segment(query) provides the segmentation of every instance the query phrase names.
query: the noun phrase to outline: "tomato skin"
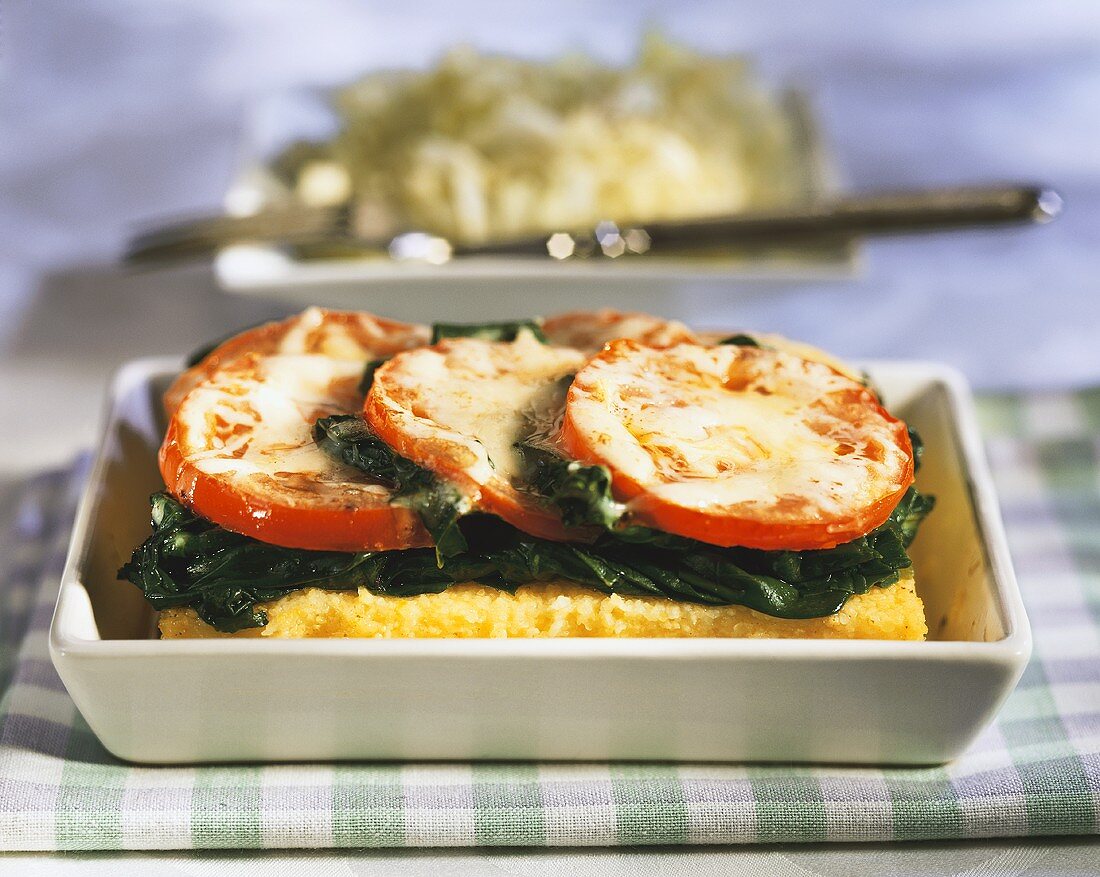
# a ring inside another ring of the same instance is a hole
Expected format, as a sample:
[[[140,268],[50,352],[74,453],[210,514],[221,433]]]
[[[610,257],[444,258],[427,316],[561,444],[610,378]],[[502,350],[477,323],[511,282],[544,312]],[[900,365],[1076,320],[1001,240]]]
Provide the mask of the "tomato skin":
[[[398,505],[370,508],[311,508],[264,502],[254,494],[247,495],[215,476],[202,472],[187,461],[179,446],[177,425],[174,419],[170,424],[158,456],[160,471],[170,493],[194,512],[226,529],[271,544],[298,549],[355,552],[390,550],[432,546],[432,541],[415,513]]]
[[[578,379],[569,390],[562,430],[562,444],[569,455],[582,462],[608,466],[612,475],[612,489],[616,499],[627,504],[632,522],[721,547],[743,547],[764,550],[788,550],[799,551],[832,548],[865,535],[885,522],[914,480],[913,450],[905,424],[885,411],[871,391],[854,383],[843,395],[846,404],[859,404],[885,424],[893,441],[905,456],[906,462],[891,491],[869,503],[846,514],[827,518],[810,516],[802,519],[764,514],[740,515],[720,507],[700,509],[666,501],[622,469],[608,464],[606,449],[615,442],[610,435],[584,430],[577,422],[577,400],[587,392]],[[625,341],[613,343],[594,359],[615,360],[640,349],[639,345]],[[816,364],[848,380],[846,376],[824,363]]]

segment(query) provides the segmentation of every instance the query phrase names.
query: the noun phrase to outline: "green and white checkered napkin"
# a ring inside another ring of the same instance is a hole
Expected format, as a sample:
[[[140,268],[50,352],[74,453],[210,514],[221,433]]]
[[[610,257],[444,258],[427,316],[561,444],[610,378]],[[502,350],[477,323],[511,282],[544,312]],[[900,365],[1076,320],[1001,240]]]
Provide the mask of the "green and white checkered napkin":
[[[9,504],[0,532],[0,689],[7,689],[0,706],[0,850],[525,845],[707,844],[786,841],[869,841],[1097,833],[1100,816],[1100,391],[1071,395],[984,399],[981,407],[1017,570],[1035,632],[1035,657],[999,718],[963,757],[945,768],[896,769],[697,765],[366,764],[146,768],[122,764],[103,750],[71,703],[47,657],[46,635],[81,470],[34,478]]]

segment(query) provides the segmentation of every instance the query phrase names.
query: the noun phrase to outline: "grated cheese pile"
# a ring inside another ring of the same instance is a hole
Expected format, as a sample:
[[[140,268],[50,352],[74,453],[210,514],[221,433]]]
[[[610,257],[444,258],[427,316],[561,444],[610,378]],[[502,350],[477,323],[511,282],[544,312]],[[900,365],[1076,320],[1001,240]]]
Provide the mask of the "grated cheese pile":
[[[756,82],[744,57],[706,57],[653,36],[644,41],[634,62],[625,68],[608,67],[580,54],[542,63],[479,53],[470,48],[453,49],[432,69],[374,72],[335,94],[344,129],[318,154],[309,155],[293,174],[298,196],[308,204],[338,203],[354,196],[365,226],[381,232],[419,228],[465,242],[592,225],[607,218],[619,221],[685,218],[785,203],[796,198],[799,175],[792,124],[780,105]]]

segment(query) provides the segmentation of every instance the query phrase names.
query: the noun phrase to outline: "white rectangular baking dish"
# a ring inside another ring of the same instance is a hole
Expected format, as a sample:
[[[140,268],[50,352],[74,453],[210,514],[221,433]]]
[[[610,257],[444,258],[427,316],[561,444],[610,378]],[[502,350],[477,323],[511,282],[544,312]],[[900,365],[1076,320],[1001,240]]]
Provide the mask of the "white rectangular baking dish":
[[[49,640],[54,663],[80,711],[107,748],[122,759],[151,763],[361,759],[605,759],[912,763],[939,763],[958,755],[988,722],[1014,686],[1030,654],[1031,642],[967,388],[959,374],[936,365],[874,362],[867,367],[893,409],[921,431],[928,447],[918,483],[939,498],[914,547],[918,587],[926,603],[932,642],[695,639],[453,640],[222,640],[162,641],[152,638],[152,616],[136,587],[114,579],[116,569],[148,532],[148,495],[161,486],[155,459],[161,433],[159,392],[180,364],[175,360],[147,359],[125,365],[114,379],[96,463],[79,509]]]

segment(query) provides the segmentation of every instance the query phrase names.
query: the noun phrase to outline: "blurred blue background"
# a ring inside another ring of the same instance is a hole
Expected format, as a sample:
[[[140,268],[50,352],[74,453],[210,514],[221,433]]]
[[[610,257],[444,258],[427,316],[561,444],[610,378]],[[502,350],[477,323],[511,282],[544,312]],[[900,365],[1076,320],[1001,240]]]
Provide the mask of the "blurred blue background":
[[[183,352],[208,333],[274,314],[280,307],[220,296],[202,268],[132,276],[110,267],[128,233],[147,218],[217,208],[235,166],[245,108],[258,97],[295,85],[339,83],[370,67],[428,63],[453,41],[544,57],[577,47],[613,61],[631,56],[641,30],[652,26],[703,50],[751,53],[768,78],[805,87],[847,184],[855,189],[1020,179],[1048,182],[1065,194],[1066,215],[1049,227],[871,242],[865,248],[861,276],[850,282],[809,284],[783,293],[720,296],[715,289],[685,288],[675,307],[684,319],[778,331],[817,342],[847,356],[900,356],[947,360],[984,388],[1058,387],[1100,383],[1100,4],[1086,0],[927,0],[919,3],[872,0],[641,3],[507,2],[386,4],[323,0],[308,2],[53,2],[49,0],[4,0],[0,13],[0,414],[32,392],[86,406],[112,365],[135,354]],[[5,415],[8,437],[19,430]]]

